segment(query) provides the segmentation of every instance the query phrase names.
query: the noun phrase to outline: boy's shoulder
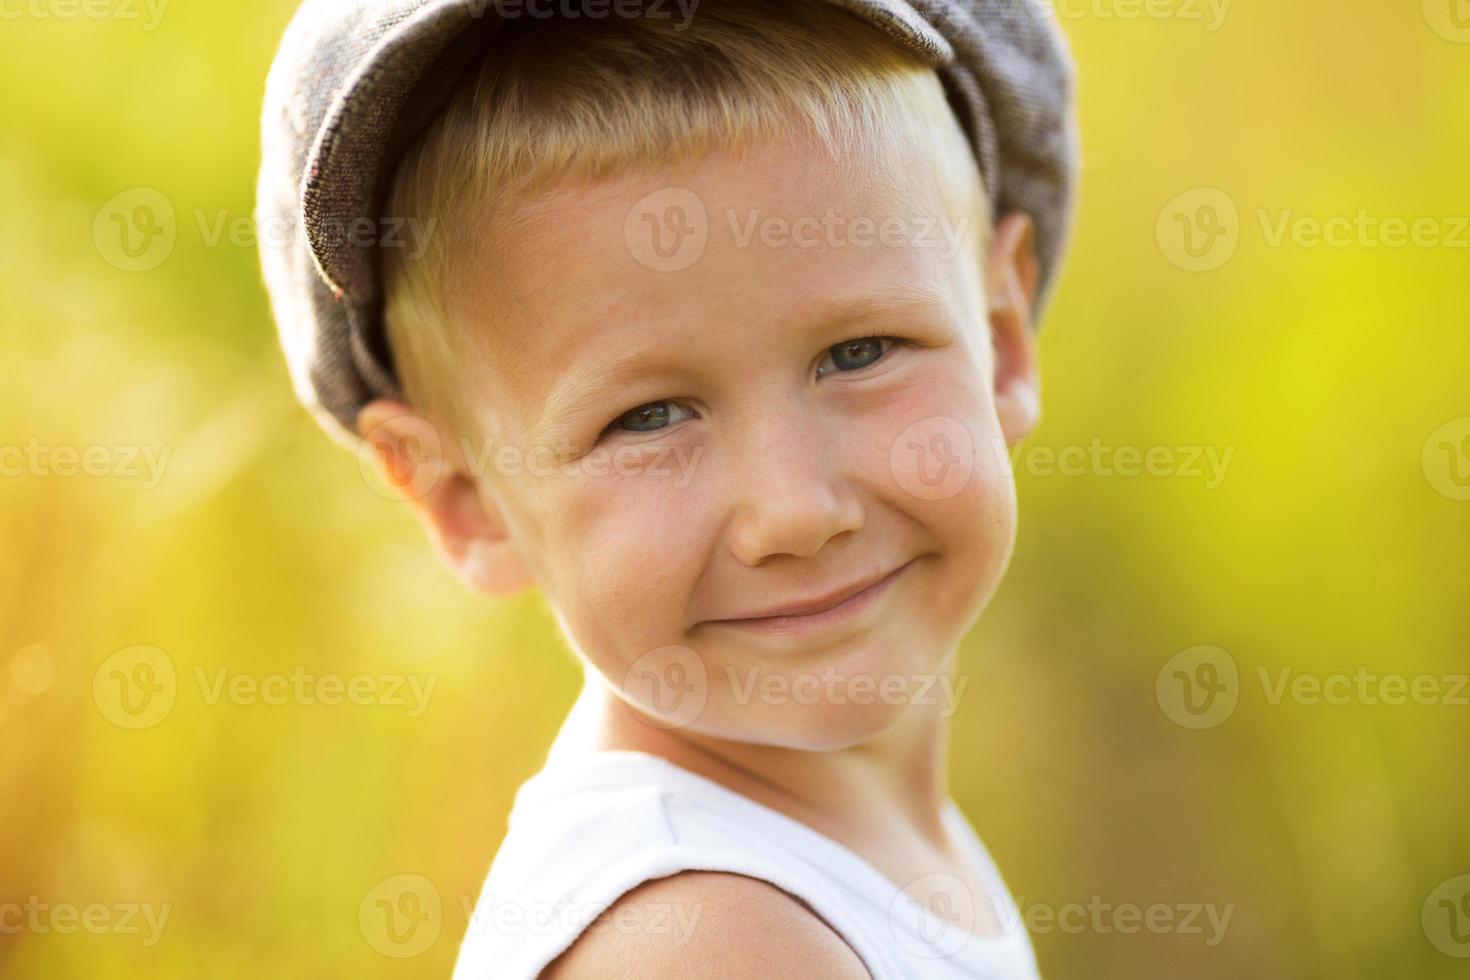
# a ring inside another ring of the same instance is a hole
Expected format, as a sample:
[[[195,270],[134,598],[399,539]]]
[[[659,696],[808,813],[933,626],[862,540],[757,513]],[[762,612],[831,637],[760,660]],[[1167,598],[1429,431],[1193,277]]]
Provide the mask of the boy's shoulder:
[[[1024,928],[977,940],[912,897],[861,856],[809,826],[658,755],[617,749],[550,761],[518,790],[504,841],[493,862],[460,949],[455,980],[540,976],[554,965],[553,977],[752,975],[805,975],[885,978],[914,975],[950,980],[973,976],[1036,978],[1034,955]],[[956,807],[951,830],[967,847],[987,892],[1005,899],[1009,893]]]
[[[636,976],[658,980],[678,980],[690,976],[820,976],[843,980],[865,980],[870,974],[856,953],[805,903],[771,883],[735,873],[687,871],[643,883],[622,896],[542,973],[543,980],[599,980],[607,976]]]
[[[536,975],[557,961],[557,976],[659,976],[660,963],[674,976],[705,975],[687,968],[691,960],[740,964],[736,975],[767,975],[756,969],[770,950],[816,958],[817,974],[844,978],[853,961],[864,962],[843,940],[859,930],[860,914],[834,895],[831,881],[815,862],[814,835],[732,791],[717,786],[658,757],[632,752],[608,752],[544,767],[518,789],[507,829],[468,924],[455,972],[456,979]],[[637,961],[639,967],[621,974],[617,965]]]

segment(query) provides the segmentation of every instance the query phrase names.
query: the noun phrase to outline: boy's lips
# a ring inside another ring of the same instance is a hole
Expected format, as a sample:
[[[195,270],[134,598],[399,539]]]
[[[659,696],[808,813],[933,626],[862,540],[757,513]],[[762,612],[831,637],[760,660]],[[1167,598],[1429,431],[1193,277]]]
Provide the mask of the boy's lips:
[[[760,631],[779,632],[817,628],[841,620],[867,606],[888,588],[915,559],[911,559],[883,575],[868,578],[816,597],[790,602],[742,617],[708,620],[708,624],[738,627]]]

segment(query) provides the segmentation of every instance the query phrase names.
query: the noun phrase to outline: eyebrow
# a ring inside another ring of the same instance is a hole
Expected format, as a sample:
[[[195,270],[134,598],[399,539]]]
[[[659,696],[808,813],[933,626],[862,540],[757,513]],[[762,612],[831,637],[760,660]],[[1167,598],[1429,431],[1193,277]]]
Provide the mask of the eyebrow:
[[[650,363],[650,354],[658,356],[656,352],[640,349],[619,354],[598,362],[595,376],[585,380],[578,380],[575,367],[570,368],[560,376],[551,394],[545,402],[535,427],[537,445],[549,445],[572,440],[572,431],[581,424],[583,416],[595,411],[608,413],[621,406],[622,393],[633,383],[647,377],[666,373]]]
[[[653,377],[673,375],[675,367],[664,348],[640,348],[595,361],[596,366],[579,378],[576,363],[560,376],[544,404],[535,428],[538,445],[571,440],[571,433],[580,423],[583,415],[596,411],[610,415],[613,411],[637,406],[622,404],[623,395],[634,383]],[[792,322],[805,333],[818,334],[841,324],[896,324],[921,319],[951,318],[954,310],[945,295],[928,285],[902,281],[881,292],[824,301],[808,314],[792,314]]]

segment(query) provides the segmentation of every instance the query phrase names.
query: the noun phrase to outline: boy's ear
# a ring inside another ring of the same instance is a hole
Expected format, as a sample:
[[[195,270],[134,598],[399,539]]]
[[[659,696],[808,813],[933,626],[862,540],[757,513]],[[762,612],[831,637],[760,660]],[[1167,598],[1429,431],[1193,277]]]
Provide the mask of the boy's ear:
[[[987,254],[985,275],[991,338],[994,356],[994,395],[997,412],[1007,444],[1013,446],[1030,433],[1039,421],[1040,410],[1039,377],[1032,315],[1039,278],[1039,265],[1034,252],[1034,228],[1029,215],[1019,211],[1006,214],[994,228]]]
[[[362,466],[373,469],[406,502],[419,520],[439,556],[469,589],[493,595],[509,596],[528,586],[532,580],[499,510],[479,497],[478,485],[455,441],[429,418],[396,401],[379,399],[360,409],[356,428],[363,439]]]

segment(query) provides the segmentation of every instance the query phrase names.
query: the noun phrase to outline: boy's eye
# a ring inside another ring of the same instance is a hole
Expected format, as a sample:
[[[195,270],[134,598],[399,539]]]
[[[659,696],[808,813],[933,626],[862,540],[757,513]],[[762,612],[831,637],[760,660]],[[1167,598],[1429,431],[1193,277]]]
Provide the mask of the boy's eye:
[[[818,378],[831,370],[848,371],[861,370],[882,358],[895,341],[888,337],[870,337],[845,342],[832,346],[818,366],[817,373]]]
[[[638,432],[655,431],[688,417],[693,417],[693,412],[679,402],[666,400],[642,405],[622,415],[607,427],[608,432],[618,429],[625,431]]]
[[[880,360],[898,340],[891,337],[871,337],[848,341],[832,346],[818,365],[817,377],[835,370],[846,372],[860,370]],[[641,405],[623,414],[609,424],[603,432],[604,436],[615,431],[642,432],[657,431],[675,423],[694,417],[694,413],[683,403],[671,400],[662,400]]]

